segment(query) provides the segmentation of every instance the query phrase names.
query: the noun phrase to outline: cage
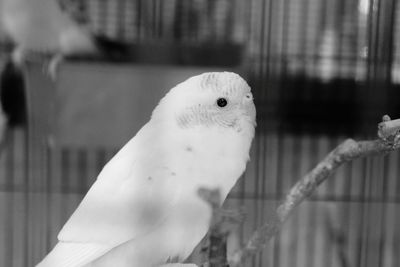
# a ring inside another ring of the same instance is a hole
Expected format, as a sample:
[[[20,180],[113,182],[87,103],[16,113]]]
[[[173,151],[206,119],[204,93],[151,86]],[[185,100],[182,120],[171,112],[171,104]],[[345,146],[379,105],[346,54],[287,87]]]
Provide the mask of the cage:
[[[132,49],[124,62],[93,61],[83,58],[68,60],[61,65],[56,82],[43,75],[41,64],[35,62],[26,66],[24,72],[26,84],[27,124],[10,130],[0,151],[0,266],[33,266],[54,246],[58,232],[77,206],[104,165],[150,116],[150,112],[164,93],[175,84],[196,73],[212,70],[233,70],[246,78],[254,92],[257,110],[256,136],[252,143],[251,159],[243,176],[230,194],[225,204],[230,207],[242,207],[246,212],[246,220],[232,227],[228,240],[228,254],[241,246],[261,223],[266,221],[284,195],[296,181],[316,164],[345,137],[372,138],[383,113],[400,118],[398,102],[400,57],[400,7],[395,0],[250,0],[246,1],[232,0],[60,0],[60,5],[76,19],[89,24],[93,32],[126,42]],[[247,261],[245,266],[301,267],[320,266],[345,267],[400,266],[400,211],[399,152],[395,151],[387,156],[357,160],[341,168],[310,197],[300,205],[279,234],[258,255]],[[9,40],[2,34],[2,56],[3,62],[10,49]],[[198,263],[200,257],[196,251],[190,259]]]

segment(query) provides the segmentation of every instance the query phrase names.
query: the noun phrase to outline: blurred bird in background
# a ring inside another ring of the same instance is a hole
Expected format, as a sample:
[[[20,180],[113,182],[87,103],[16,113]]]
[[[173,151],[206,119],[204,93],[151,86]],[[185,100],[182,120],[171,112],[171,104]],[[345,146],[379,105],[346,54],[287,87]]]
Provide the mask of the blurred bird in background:
[[[9,126],[24,123],[27,119],[20,116],[26,112],[25,103],[23,81],[23,75],[21,69],[23,63],[29,56],[40,55],[47,55],[51,57],[48,67],[48,73],[54,80],[56,77],[57,66],[64,57],[74,57],[78,56],[91,57],[98,57],[108,60],[123,60],[128,52],[128,46],[120,41],[112,40],[104,36],[95,35],[90,29],[90,25],[82,19],[78,21],[72,15],[68,13],[68,2],[58,2],[58,0],[0,0],[1,18],[1,25],[3,30],[15,45],[14,49],[9,60],[4,66],[1,76],[1,103]]]
[[[115,58],[122,57],[127,51],[127,45],[118,41],[109,39],[104,36],[95,35],[90,29],[90,24],[86,23],[82,19],[77,22],[72,15],[67,12],[66,3],[62,6],[57,0],[2,0],[2,24],[5,31],[15,44],[16,47],[13,52],[11,57],[14,64],[20,65],[29,53],[41,53],[53,55],[53,57],[49,65],[49,70],[51,75],[55,76],[56,67],[59,62],[64,56],[91,55],[105,55]]]
[[[201,188],[219,189],[222,202],[244,171],[248,160],[251,142],[254,136],[256,112],[250,88],[239,75],[227,72],[204,74],[192,77],[173,88],[159,103],[153,112],[150,120],[110,161],[103,169],[95,182],[76,210],[64,226],[58,236],[59,242],[37,267],[122,266],[153,267],[173,263],[183,262],[207,233],[212,215],[212,207],[196,193]]]

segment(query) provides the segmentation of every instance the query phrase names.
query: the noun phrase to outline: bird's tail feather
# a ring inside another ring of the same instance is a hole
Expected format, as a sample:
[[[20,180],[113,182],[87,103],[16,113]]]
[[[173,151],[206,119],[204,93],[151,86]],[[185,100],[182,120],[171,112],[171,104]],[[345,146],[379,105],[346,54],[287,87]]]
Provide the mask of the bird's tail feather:
[[[79,243],[63,242],[59,242],[53,249],[41,262],[36,265],[36,267],[79,267],[84,266],[105,253],[110,249],[106,246],[102,246],[97,244],[89,243]]]

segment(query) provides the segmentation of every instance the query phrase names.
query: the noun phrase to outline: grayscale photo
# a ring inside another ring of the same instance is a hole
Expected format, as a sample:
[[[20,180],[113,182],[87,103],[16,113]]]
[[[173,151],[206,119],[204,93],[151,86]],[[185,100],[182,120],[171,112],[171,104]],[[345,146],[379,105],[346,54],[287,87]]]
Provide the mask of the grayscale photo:
[[[400,267],[400,2],[393,0],[0,0],[0,267]]]

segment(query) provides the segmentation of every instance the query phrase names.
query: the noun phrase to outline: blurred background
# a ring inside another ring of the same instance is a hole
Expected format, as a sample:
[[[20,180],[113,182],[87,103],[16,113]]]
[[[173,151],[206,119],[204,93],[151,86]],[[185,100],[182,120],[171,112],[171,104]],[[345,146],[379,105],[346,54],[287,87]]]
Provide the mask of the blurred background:
[[[195,74],[207,71],[231,70],[239,73],[248,81],[255,95],[258,125],[246,173],[230,194],[226,206],[244,208],[247,217],[243,223],[229,226],[229,252],[238,248],[262,222],[266,221],[290,187],[346,137],[360,139],[376,137],[377,124],[385,113],[394,118],[400,118],[400,7],[395,0],[88,0],[59,0],[64,9],[76,19],[88,23],[92,31],[126,43],[131,48],[124,59],[117,62],[80,58],[67,60],[61,64],[55,82],[45,75],[40,64],[30,63],[24,71],[25,87],[23,94],[15,94],[2,101],[24,119],[6,133],[0,151],[0,266],[15,267],[33,266],[54,246],[58,232],[75,209],[103,166],[118,150],[148,119],[159,99],[175,84]],[[263,252],[247,262],[247,266],[302,267],[355,267],[400,266],[400,165],[399,151],[387,156],[357,160],[343,167],[299,207],[278,236],[268,244]],[[13,46],[6,35],[1,34],[1,57],[3,65]],[[200,260],[197,252],[191,257],[195,261]]]

